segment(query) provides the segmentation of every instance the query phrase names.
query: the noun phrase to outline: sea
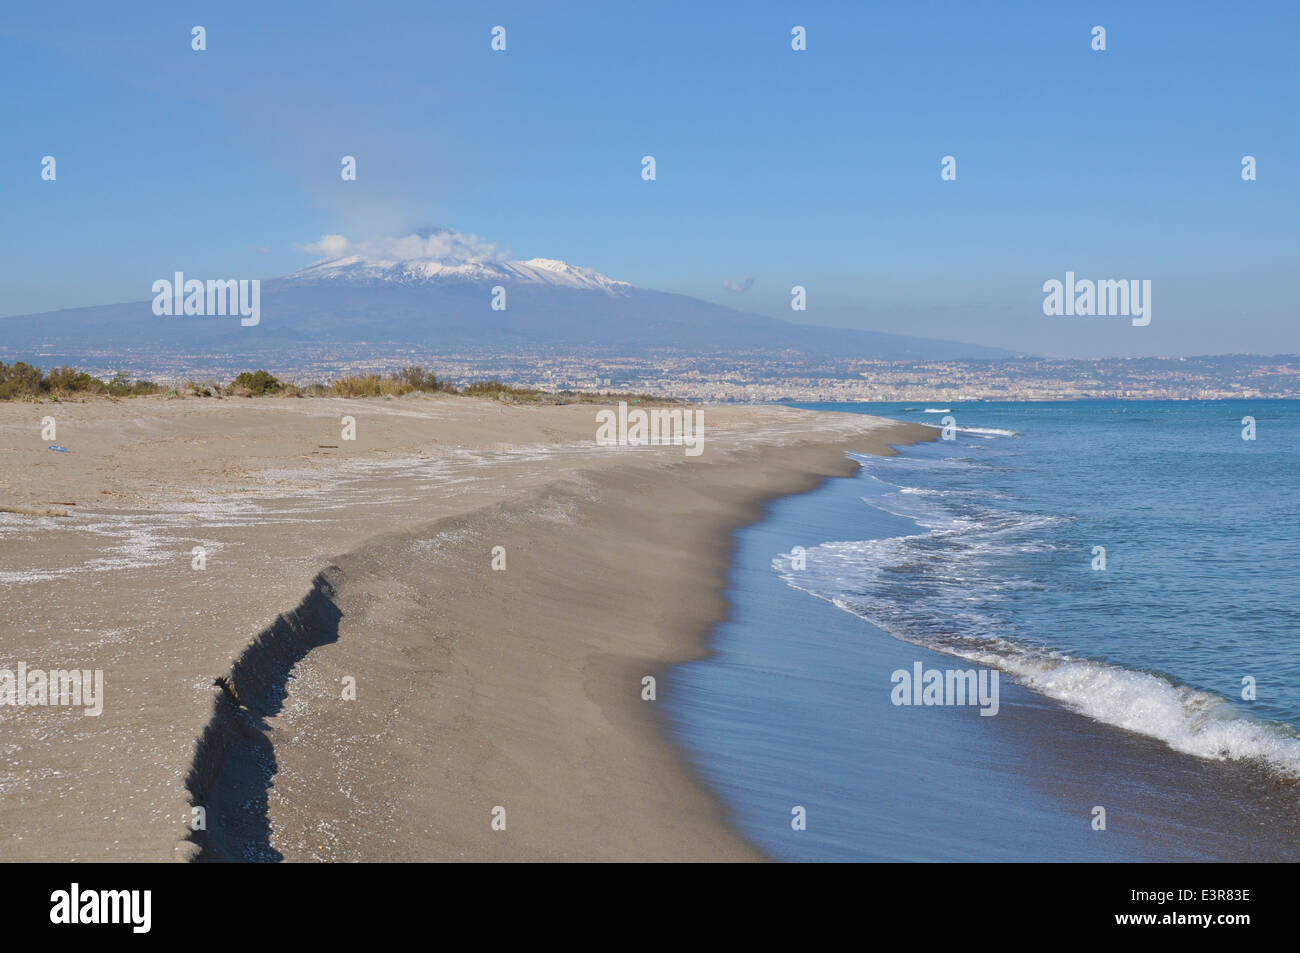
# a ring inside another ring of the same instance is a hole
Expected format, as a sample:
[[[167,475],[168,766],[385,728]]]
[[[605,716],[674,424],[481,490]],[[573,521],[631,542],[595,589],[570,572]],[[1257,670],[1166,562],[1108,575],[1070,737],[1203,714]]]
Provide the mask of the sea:
[[[1300,571],[1300,400],[1106,401],[1081,402],[823,403],[797,406],[934,424],[950,438],[899,448],[896,456],[857,455],[858,473],[769,504],[761,521],[736,533],[728,588],[729,616],[712,634],[710,658],[676,668],[666,700],[673,735],[744,835],[776,860],[1196,861],[1300,858],[1300,616],[1295,597]],[[942,690],[927,703],[910,682],[934,669],[949,687],[973,671],[998,688],[997,706]]]

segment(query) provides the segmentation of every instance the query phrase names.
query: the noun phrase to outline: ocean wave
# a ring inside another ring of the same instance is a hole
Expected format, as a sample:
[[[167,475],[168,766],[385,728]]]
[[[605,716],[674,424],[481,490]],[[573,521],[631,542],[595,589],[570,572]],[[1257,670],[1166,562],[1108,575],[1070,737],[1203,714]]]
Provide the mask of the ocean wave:
[[[863,597],[860,578],[845,586],[845,572],[857,574],[850,552],[867,558],[897,549],[897,539],[829,544],[805,552],[806,569],[793,570],[789,553],[776,558],[773,564],[786,583],[867,620],[895,638],[1009,674],[1025,686],[1089,718],[1159,740],[1176,751],[1211,760],[1248,760],[1262,763],[1284,777],[1300,779],[1300,736],[1287,725],[1250,718],[1219,695],[1176,683],[1161,673],[1134,670],[1106,662],[1082,659],[993,634],[980,604],[962,608],[951,600],[943,613],[932,613],[934,600],[926,600],[914,613],[892,610],[884,601]],[[1002,592],[1035,584],[1025,580],[1009,580],[970,598],[983,605],[997,600]],[[943,632],[927,629],[931,619],[943,618],[956,625]],[[904,600],[921,595],[904,584],[893,596]]]
[[[949,499],[976,499],[1007,500],[1011,498],[1005,494],[987,490],[953,489],[944,489],[906,486],[901,488],[897,491],[904,495],[928,496]]]
[[[1046,588],[1033,574],[1016,572],[1022,554],[1044,554],[1057,548],[1050,530],[1071,520],[1070,516],[1028,512],[988,504],[1006,498],[987,490],[953,487],[899,486],[882,477],[906,478],[912,473],[934,473],[958,458],[878,462],[868,472],[879,491],[862,501],[917,524],[918,533],[878,539],[828,542],[800,552],[803,568],[795,569],[792,553],[775,557],[772,565],[786,583],[864,619],[895,638],[1007,673],[1024,686],[1096,721],[1156,739],[1176,751],[1211,760],[1246,760],[1261,763],[1283,777],[1300,779],[1300,733],[1287,724],[1252,717],[1218,694],[1186,685],[1158,671],[1133,669],[1104,659],[1081,658],[1043,645],[1037,632],[1020,632],[1003,603],[1021,593]]]

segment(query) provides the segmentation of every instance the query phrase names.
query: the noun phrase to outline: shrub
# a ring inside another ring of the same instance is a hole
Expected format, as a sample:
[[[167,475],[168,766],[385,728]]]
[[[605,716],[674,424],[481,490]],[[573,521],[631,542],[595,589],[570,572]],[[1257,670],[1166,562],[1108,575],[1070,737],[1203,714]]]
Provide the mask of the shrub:
[[[368,397],[381,396],[386,392],[390,393],[402,386],[391,380],[387,382],[376,373],[367,375],[354,375],[341,378],[331,383],[331,393],[336,396],[355,397]]]
[[[8,399],[39,396],[42,391],[42,376],[40,370],[23,362],[17,362],[11,366],[0,361],[0,399]]]
[[[414,390],[425,391],[434,391],[438,389],[438,381],[435,374],[427,371],[422,366],[408,366],[400,369],[396,375],[397,380],[404,382]]]
[[[97,392],[101,393],[106,389],[104,383],[88,374],[69,367],[57,367],[46,372],[42,385],[42,390],[54,393]]]
[[[263,396],[281,391],[283,386],[275,377],[264,370],[260,369],[254,372],[241,372],[233,381],[231,387],[248,391],[252,396]]]
[[[119,372],[105,385],[95,380],[110,396],[119,397],[134,396],[159,392],[161,388],[155,382],[139,379],[133,382],[124,372]]]
[[[10,365],[0,362],[0,399],[28,398],[33,400],[47,395],[52,399],[74,394],[86,394],[118,396],[131,396],[158,392],[160,388],[152,382],[139,380],[133,382],[124,372],[119,372],[108,383],[70,367],[56,367],[43,374],[40,369],[22,362]]]
[[[466,396],[480,396],[509,401],[517,400],[534,401],[544,394],[541,390],[529,388],[519,388],[508,385],[495,378],[472,382],[462,387],[459,393]]]

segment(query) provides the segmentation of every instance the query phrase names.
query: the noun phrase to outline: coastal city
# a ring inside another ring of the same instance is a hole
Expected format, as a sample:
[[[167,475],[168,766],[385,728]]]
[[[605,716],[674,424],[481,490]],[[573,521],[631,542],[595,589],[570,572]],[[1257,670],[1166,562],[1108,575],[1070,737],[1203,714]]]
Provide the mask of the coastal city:
[[[242,372],[263,367],[281,379],[301,385],[348,375],[389,372],[403,366],[420,365],[459,385],[485,379],[557,393],[645,393],[668,398],[705,402],[967,400],[1208,399],[1300,397],[1300,356],[1225,355],[1200,357],[1075,360],[1020,357],[1002,360],[910,361],[855,359],[817,362],[797,353],[776,357],[769,352],[701,355],[671,352],[653,357],[612,355],[596,349],[589,353],[446,353],[418,348],[377,348],[372,345],[305,345],[293,353],[183,354],[116,352],[112,354],[80,356],[77,367],[108,379],[117,373],[173,385],[192,380],[224,382]],[[60,363],[51,354],[41,364]]]

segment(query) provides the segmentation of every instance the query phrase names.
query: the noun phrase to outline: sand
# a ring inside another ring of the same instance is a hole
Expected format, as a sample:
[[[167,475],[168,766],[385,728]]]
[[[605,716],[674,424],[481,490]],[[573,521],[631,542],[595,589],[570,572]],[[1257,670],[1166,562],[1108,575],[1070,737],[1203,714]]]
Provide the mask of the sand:
[[[446,396],[416,395],[393,400],[144,398],[52,404],[0,403],[0,668],[103,670],[105,707],[97,718],[68,707],[0,707],[0,849],[12,860],[749,860],[762,856],[729,828],[725,813],[668,740],[657,706],[672,692],[671,665],[706,653],[709,628],[727,612],[722,595],[732,530],[759,517],[764,502],[854,470],[846,451],[888,453],[890,446],[934,437],[934,429],[861,416],[769,407],[706,407],[704,453],[689,458],[680,447],[598,447],[594,406],[525,406]],[[191,831],[195,803],[206,809],[207,831]],[[644,677],[656,677],[657,700],[642,700]],[[341,418],[356,418],[356,440],[343,440]],[[40,433],[45,416],[56,418],[55,438]],[[492,568],[496,546],[504,547],[505,570]]]

